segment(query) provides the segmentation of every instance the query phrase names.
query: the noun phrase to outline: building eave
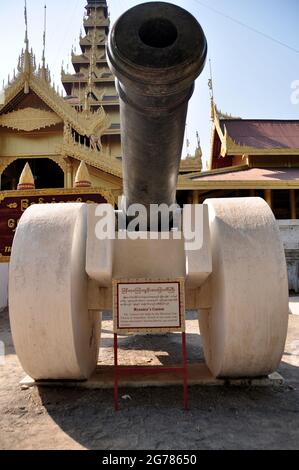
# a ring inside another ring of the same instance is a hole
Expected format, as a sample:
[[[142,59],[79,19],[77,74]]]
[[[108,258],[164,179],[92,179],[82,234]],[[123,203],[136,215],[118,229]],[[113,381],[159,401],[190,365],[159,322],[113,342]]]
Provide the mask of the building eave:
[[[187,190],[189,191],[204,190],[202,191],[213,190],[222,190],[229,189],[233,190],[252,189],[260,190],[267,189],[299,189],[299,180],[281,181],[276,181],[262,182],[258,180],[244,181],[237,181],[233,182],[229,181],[195,181],[190,180],[184,181],[179,181],[177,189],[181,191]]]

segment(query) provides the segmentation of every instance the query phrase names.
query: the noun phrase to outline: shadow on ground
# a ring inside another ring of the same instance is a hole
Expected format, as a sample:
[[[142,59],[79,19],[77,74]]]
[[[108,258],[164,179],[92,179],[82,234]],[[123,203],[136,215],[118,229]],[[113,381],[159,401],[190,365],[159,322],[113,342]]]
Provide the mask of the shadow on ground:
[[[287,381],[283,387],[260,388],[190,387],[190,412],[183,411],[183,387],[120,390],[122,399],[120,413],[114,413],[112,390],[87,390],[55,388],[35,388],[21,391],[18,382],[24,375],[13,350],[7,312],[0,315],[0,339],[5,338],[10,355],[0,377],[0,408],[1,420],[0,449],[78,449],[115,450],[140,449],[163,450],[224,449],[299,449],[299,360],[293,346],[299,336],[299,317],[291,319],[286,354],[279,371]],[[143,344],[158,354],[159,360],[170,361],[180,356],[180,338],[166,336],[153,346],[152,337],[142,337]],[[192,331],[188,336],[189,359],[201,358],[199,336]],[[120,347],[124,358],[129,354],[132,344],[125,336],[121,341]],[[111,338],[105,338],[106,353],[111,354]],[[106,335],[112,334],[110,328],[105,325]],[[167,355],[160,355],[161,350]]]
[[[122,390],[121,396],[129,395],[131,400],[121,400],[121,412],[115,413],[113,407],[113,392],[109,390],[86,391],[70,390],[66,393],[63,389],[48,389],[40,388],[38,392],[43,405],[57,425],[74,440],[87,449],[123,450],[128,449],[174,450],[213,449],[297,449],[299,445],[299,393],[292,387],[288,385],[278,388],[240,388],[214,387],[206,388],[190,387],[190,411],[186,412],[182,410],[182,391],[179,387],[162,389],[138,389]],[[298,380],[298,368],[283,363],[280,370],[284,375]]]

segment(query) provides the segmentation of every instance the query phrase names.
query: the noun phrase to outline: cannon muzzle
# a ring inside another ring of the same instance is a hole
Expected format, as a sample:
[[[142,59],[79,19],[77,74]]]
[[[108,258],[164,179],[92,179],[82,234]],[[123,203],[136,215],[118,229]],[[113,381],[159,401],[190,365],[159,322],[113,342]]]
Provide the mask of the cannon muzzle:
[[[136,203],[143,204],[148,208],[150,204],[166,204],[170,206],[176,202],[176,190],[184,136],[188,102],[193,93],[195,80],[203,70],[207,54],[207,42],[202,28],[192,15],[180,7],[162,2],[152,2],[139,5],[129,10],[120,17],[110,32],[107,50],[109,66],[115,75],[120,99],[124,185],[124,192],[128,206]]]

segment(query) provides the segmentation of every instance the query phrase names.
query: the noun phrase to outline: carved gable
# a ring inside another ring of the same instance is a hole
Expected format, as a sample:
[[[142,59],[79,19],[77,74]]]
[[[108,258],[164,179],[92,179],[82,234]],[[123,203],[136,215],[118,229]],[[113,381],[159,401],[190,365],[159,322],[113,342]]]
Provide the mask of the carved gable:
[[[23,131],[29,131],[37,130],[55,125],[63,122],[61,118],[56,114],[54,112],[36,108],[28,107],[22,109],[16,110],[0,116],[0,126]]]

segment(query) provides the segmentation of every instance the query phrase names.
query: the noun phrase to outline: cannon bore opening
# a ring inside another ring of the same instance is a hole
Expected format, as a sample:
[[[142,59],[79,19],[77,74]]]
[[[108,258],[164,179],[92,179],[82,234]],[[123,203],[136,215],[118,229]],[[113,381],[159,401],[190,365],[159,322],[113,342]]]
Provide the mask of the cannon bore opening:
[[[139,30],[139,34],[140,38],[145,45],[155,48],[166,48],[172,46],[176,42],[178,35],[177,29],[173,23],[167,19],[163,18],[155,18],[147,21],[143,24]]]

